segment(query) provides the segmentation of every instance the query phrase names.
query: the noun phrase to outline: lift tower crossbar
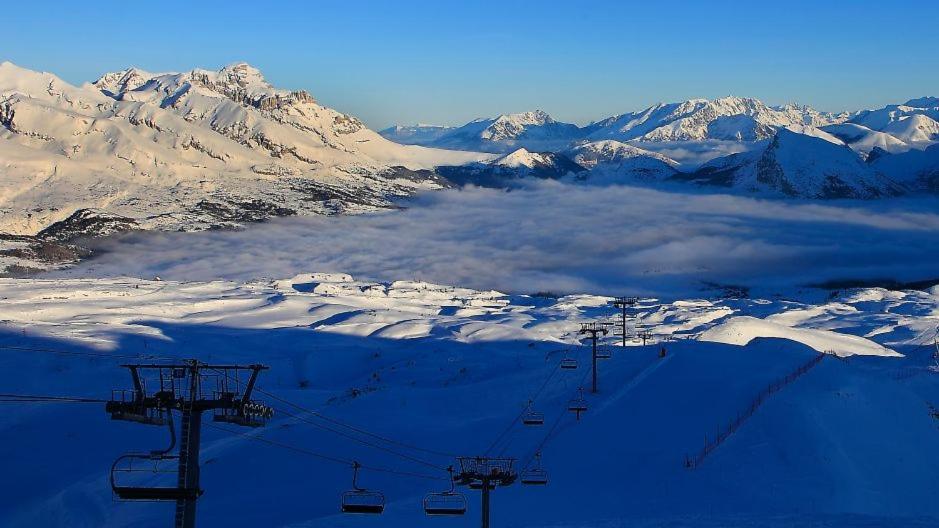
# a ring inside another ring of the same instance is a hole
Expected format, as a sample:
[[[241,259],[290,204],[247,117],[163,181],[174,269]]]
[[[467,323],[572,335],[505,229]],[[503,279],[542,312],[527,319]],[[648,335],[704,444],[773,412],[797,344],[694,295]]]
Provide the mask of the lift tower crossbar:
[[[112,466],[111,481],[113,491],[120,500],[172,501],[176,502],[175,528],[195,528],[196,501],[202,493],[199,483],[199,457],[202,413],[213,410],[213,421],[248,427],[263,426],[273,413],[270,407],[250,399],[260,372],[269,368],[262,365],[215,365],[189,360],[176,364],[127,364],[121,366],[130,370],[133,386],[132,390],[115,390],[105,407],[112,419],[152,425],[170,425],[171,447],[164,451],[155,451],[148,454],[132,454],[123,456]],[[129,474],[135,470],[118,466],[121,460],[148,459],[155,463],[168,460],[177,460],[176,487],[156,487],[118,481],[117,476]],[[178,456],[169,453],[176,444],[176,433],[172,426],[172,411],[181,413]],[[208,379],[215,377],[215,388],[209,392],[206,387]]]
[[[628,309],[636,305],[639,301],[638,297],[617,297],[611,303],[614,307],[620,310],[620,321],[618,325],[619,335],[622,339],[622,346],[626,347],[628,334],[627,323]]]
[[[579,334],[586,335],[591,340],[592,352],[592,393],[597,393],[598,389],[598,379],[597,362],[598,358],[597,351],[598,336],[608,334],[608,329],[609,323],[597,323],[582,323]]]
[[[490,491],[498,486],[509,486],[515,482],[518,475],[514,469],[515,459],[498,457],[459,457],[460,472],[453,477],[455,482],[460,485],[465,485],[481,491],[481,528],[490,528]]]

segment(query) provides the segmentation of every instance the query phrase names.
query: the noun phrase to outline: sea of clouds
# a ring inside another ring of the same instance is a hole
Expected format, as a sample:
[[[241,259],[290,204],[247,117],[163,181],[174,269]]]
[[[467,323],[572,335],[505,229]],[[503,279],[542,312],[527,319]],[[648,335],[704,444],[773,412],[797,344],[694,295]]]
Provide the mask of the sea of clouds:
[[[98,256],[59,276],[133,276],[185,280],[280,278],[311,271],[347,272],[359,278],[380,280],[417,279],[446,284],[524,294],[537,291],[690,295],[711,283],[758,288],[768,294],[828,280],[869,279],[921,280],[939,277],[939,204],[936,200],[851,202],[786,202],[725,195],[672,193],[626,186],[600,188],[545,182],[512,191],[472,188],[423,194],[406,204],[408,209],[360,216],[300,217],[273,220],[241,230],[192,233],[137,233],[100,242]]]

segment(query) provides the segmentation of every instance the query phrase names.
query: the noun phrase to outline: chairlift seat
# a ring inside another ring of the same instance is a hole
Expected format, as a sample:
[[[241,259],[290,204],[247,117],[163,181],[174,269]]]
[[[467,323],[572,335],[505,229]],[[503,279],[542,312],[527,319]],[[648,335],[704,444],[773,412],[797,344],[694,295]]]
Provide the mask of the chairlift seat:
[[[193,500],[197,498],[201,495],[201,490],[194,488],[166,487],[144,487],[116,486],[112,488],[115,495],[122,500],[159,501]]]
[[[523,473],[521,477],[521,483],[524,485],[546,485],[548,482],[548,476],[546,470],[538,468],[531,469]]]
[[[544,424],[544,420],[545,418],[543,412],[530,411],[526,413],[522,420],[524,425],[535,426],[539,426]]]
[[[423,505],[425,513],[430,516],[457,516],[465,514],[467,510],[467,501],[463,495],[455,492],[443,492],[441,493],[431,493],[426,496],[423,501]]]
[[[577,369],[577,360],[570,358],[564,358],[560,363],[560,368],[567,370],[573,370]]]
[[[379,492],[364,490],[352,490],[343,493],[341,503],[341,510],[343,513],[358,514],[379,514],[383,513],[385,502],[384,495]]]
[[[577,398],[570,401],[568,407],[568,411],[578,412],[582,412],[587,410],[587,401],[581,398]]]

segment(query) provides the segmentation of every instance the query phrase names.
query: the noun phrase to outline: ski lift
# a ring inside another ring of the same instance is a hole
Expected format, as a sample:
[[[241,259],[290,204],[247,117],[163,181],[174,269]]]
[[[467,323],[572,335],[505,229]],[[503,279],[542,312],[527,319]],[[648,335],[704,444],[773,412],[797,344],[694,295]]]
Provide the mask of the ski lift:
[[[540,426],[544,424],[544,420],[545,418],[544,413],[536,411],[532,409],[533,401],[529,399],[528,408],[526,412],[523,417],[522,421],[523,425],[534,426]]]
[[[423,501],[423,505],[425,513],[430,516],[457,516],[465,514],[467,510],[467,502],[464,495],[456,492],[453,475],[453,468],[451,465],[447,470],[450,476],[450,488],[448,491],[431,493],[425,496]]]
[[[178,469],[174,463],[179,457],[175,455],[167,455],[136,453],[131,453],[120,456],[112,465],[110,475],[110,482],[113,494],[118,500],[129,501],[170,501],[194,499],[201,495],[201,490],[177,486],[156,486],[151,483],[155,480],[166,480],[174,483],[178,475]]]
[[[569,401],[568,410],[574,412],[578,414],[587,410],[587,402],[583,395],[583,388],[579,388],[579,393],[578,397],[574,398]]]
[[[175,448],[176,437],[173,420],[168,411],[164,413],[170,437],[170,443],[167,448],[146,453],[131,453],[120,456],[112,465],[110,472],[110,484],[114,495],[118,500],[133,501],[170,501],[195,499],[201,495],[202,491],[196,488],[188,488],[175,485],[154,485],[154,481],[166,481],[175,483],[178,476],[177,462],[180,456],[168,454]],[[164,420],[162,410],[158,419]]]
[[[599,359],[609,359],[613,356],[609,348],[605,346],[600,346],[602,347],[598,347],[596,357]]]
[[[528,469],[521,475],[521,483],[524,485],[547,485],[548,481],[548,476],[546,470],[543,469],[541,463],[541,453],[539,452],[534,455],[535,462],[535,466]]]
[[[357,461],[353,461],[353,467],[354,471],[353,478],[352,489],[343,493],[341,499],[341,510],[343,513],[358,514],[380,514],[384,511],[385,500],[384,495],[380,492],[368,490],[357,485],[358,470],[362,467]]]
[[[566,357],[561,360],[560,364],[560,368],[564,370],[574,370],[578,367],[576,359],[570,357]]]

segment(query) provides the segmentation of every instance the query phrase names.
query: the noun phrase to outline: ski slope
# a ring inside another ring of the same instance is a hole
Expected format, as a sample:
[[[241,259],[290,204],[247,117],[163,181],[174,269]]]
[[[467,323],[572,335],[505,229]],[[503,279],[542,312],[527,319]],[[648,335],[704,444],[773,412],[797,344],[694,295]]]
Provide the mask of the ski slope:
[[[778,299],[641,301],[635,319],[658,335],[652,345],[629,342],[625,350],[606,338],[614,357],[600,362],[600,393],[586,395],[590,407],[579,422],[564,407],[588,381],[588,351],[577,343],[579,323],[613,318],[608,298],[588,295],[553,298],[518,296],[410,281],[372,283],[337,274],[306,274],[288,279],[247,282],[180,282],[133,279],[0,280],[0,361],[7,374],[0,392],[109,398],[111,389],[128,387],[130,380],[119,364],[138,358],[196,357],[204,361],[267,364],[257,397],[277,408],[272,422],[257,430],[203,427],[201,526],[335,527],[340,526],[477,526],[479,492],[465,490],[471,509],[462,519],[427,518],[419,507],[424,493],[448,488],[445,469],[455,454],[506,454],[525,464],[540,446],[551,481],[545,488],[515,485],[493,491],[493,526],[931,526],[939,521],[934,491],[939,485],[939,461],[931,453],[939,434],[929,406],[939,400],[930,355],[939,313],[939,291],[851,290],[819,304]],[[1,526],[93,527],[164,527],[172,516],[172,505],[113,502],[106,478],[111,463],[120,453],[165,447],[165,429],[109,420],[101,404],[4,405],[0,425],[5,444],[0,461],[17,482],[0,501]],[[825,349],[837,352],[775,395],[697,469],[687,470],[682,462],[765,387]],[[339,494],[351,486],[350,460],[395,473],[363,470],[359,484],[384,491],[388,504],[381,518],[338,514]],[[547,422],[540,428],[508,427],[533,395]],[[572,372],[557,369],[561,357],[575,357],[581,367]]]

